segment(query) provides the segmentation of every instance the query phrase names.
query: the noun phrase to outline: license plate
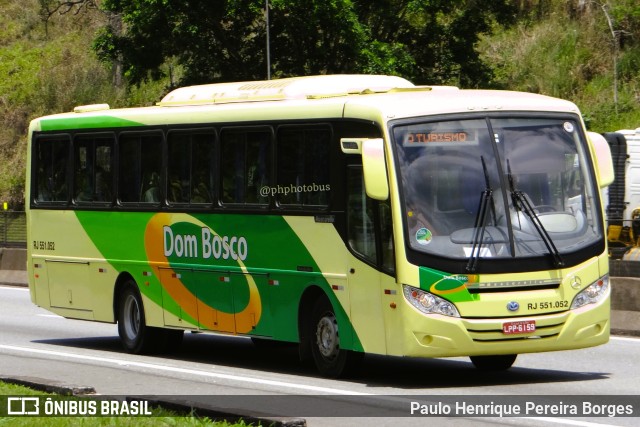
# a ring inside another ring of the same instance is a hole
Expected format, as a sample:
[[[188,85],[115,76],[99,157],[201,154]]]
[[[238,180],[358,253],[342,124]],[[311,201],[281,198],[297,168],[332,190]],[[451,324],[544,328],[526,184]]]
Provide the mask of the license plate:
[[[503,323],[503,333],[508,335],[515,334],[524,334],[536,331],[535,321],[531,320],[522,321],[508,322]]]

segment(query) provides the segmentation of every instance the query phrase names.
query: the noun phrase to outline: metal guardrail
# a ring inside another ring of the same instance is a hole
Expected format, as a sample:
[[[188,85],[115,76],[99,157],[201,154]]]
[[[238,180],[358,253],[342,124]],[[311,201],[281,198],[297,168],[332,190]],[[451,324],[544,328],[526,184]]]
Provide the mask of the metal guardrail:
[[[26,240],[27,236],[26,227],[26,213],[23,211],[18,211],[0,210],[0,247],[26,247]]]

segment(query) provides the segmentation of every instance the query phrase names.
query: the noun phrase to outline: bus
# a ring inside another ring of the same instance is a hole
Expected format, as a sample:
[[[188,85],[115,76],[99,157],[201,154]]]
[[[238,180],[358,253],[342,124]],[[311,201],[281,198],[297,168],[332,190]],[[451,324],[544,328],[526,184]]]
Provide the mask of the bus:
[[[258,345],[276,341],[298,344],[300,359],[313,362],[322,376],[341,377],[359,366],[364,354],[422,358],[468,356],[479,370],[510,369],[518,354],[582,348],[607,343],[610,331],[610,294],[605,226],[600,190],[614,179],[607,142],[587,132],[578,108],[570,102],[536,94],[417,85],[394,75],[321,75],[262,81],[214,84],[177,88],[152,107],[112,109],[106,104],[82,105],[69,112],[34,119],[30,125],[26,182],[28,233],[28,278],[32,303],[66,318],[115,323],[125,351],[133,353],[155,353],[176,349],[186,331],[248,336]]]

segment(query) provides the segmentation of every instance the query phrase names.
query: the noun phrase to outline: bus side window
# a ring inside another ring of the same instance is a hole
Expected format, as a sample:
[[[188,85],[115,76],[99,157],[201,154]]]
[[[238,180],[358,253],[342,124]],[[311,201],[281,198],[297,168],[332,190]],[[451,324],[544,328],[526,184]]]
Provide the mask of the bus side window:
[[[127,133],[120,137],[119,163],[120,167],[119,184],[119,197],[121,202],[148,203],[158,203],[161,199],[160,185],[162,161],[162,136],[158,134],[141,134]]]
[[[373,200],[367,197],[364,188],[364,184],[361,167],[349,167],[347,176],[348,194],[348,241],[352,249],[369,261],[375,263],[377,259],[376,250],[373,205]]]
[[[36,155],[37,170],[35,178],[35,193],[37,202],[66,202],[69,194],[67,180],[67,165],[69,160],[70,144],[70,139],[66,136],[53,136],[55,137],[37,138]]]
[[[216,138],[214,132],[205,130],[177,132],[170,132],[168,138],[168,156],[169,160],[168,171],[168,184],[167,199],[169,203],[182,204],[209,204],[213,202],[214,179],[215,142]]]
[[[222,202],[233,204],[268,204],[269,200],[268,194],[264,193],[269,184],[270,164],[270,151],[271,131],[249,130],[244,131],[228,130],[221,133],[222,179]]]
[[[214,152],[215,134],[198,134],[192,136],[191,192],[190,201],[192,204],[209,203],[213,202],[214,178]]]
[[[385,201],[376,201],[366,196],[361,166],[349,166],[347,170],[348,201],[347,210],[348,241],[351,248],[369,262],[390,273],[395,272],[395,262],[391,211],[389,199]]]
[[[74,201],[82,203],[87,202],[110,202],[113,194],[112,169],[113,159],[112,155],[114,143],[113,137],[84,135],[76,137],[74,145]]]
[[[390,272],[395,272],[395,257],[393,237],[393,231],[391,211],[390,198],[386,200],[378,202],[378,211],[380,227],[381,252],[382,262],[381,264],[384,269]]]
[[[190,139],[188,133],[170,132],[168,136],[168,185],[167,198],[170,203],[188,203],[189,199],[190,183],[189,175],[191,166],[189,145]]]
[[[308,127],[286,126],[278,130],[277,152],[278,162],[278,175],[277,179],[278,189],[277,198],[280,205],[287,206],[310,207],[322,208],[328,205],[330,191],[329,176],[330,167],[329,162],[330,132],[329,127]]]

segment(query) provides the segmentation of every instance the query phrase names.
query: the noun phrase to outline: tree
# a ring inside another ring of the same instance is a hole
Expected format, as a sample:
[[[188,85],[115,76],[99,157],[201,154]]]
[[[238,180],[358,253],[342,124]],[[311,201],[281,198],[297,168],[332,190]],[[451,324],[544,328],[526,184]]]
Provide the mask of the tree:
[[[242,79],[250,79],[259,74],[259,70],[263,70],[262,51],[265,45],[256,43],[257,34],[263,34],[262,11],[254,0],[130,0],[103,0],[103,8],[122,17],[124,33],[120,34],[108,25],[97,38],[93,46],[102,60],[121,59],[124,73],[131,83],[139,83],[148,79],[156,79],[163,75],[162,66],[168,59],[173,58],[185,68],[185,75],[181,84]]]
[[[67,14],[78,15],[89,10],[96,9],[98,6],[96,2],[98,0],[39,0],[40,8],[40,15],[45,25],[45,34],[48,34],[48,27],[49,21],[55,14],[63,15]]]
[[[273,75],[279,77],[298,75],[335,73],[382,73],[403,75],[419,83],[450,83],[474,86],[488,81],[489,69],[482,64],[475,47],[480,35],[489,31],[496,20],[504,22],[512,13],[511,0],[488,2],[468,0],[270,0],[270,47]],[[266,49],[265,0],[103,0],[102,8],[121,16],[124,27],[121,33],[110,27],[105,28],[95,42],[94,47],[100,57],[105,61],[122,60],[125,75],[132,84],[160,77],[167,60],[172,59],[185,70],[180,84],[266,79]]]
[[[272,37],[272,56],[275,75],[285,76],[357,72],[362,51],[369,38],[366,29],[360,22],[352,1],[348,0],[270,0],[271,9],[270,13],[272,26],[270,30]]]

